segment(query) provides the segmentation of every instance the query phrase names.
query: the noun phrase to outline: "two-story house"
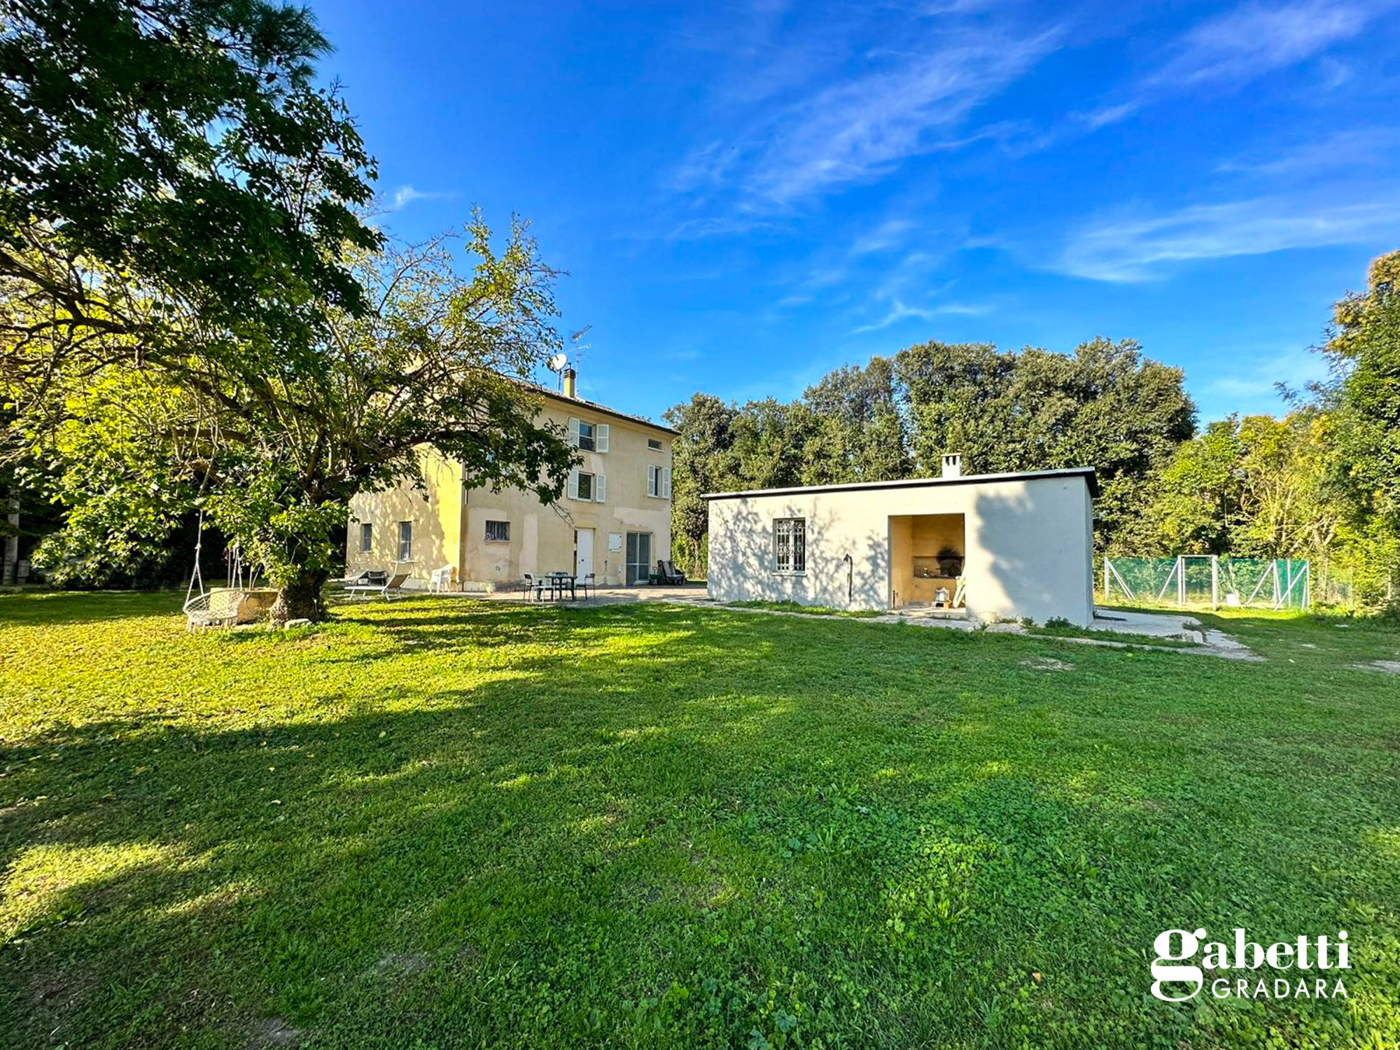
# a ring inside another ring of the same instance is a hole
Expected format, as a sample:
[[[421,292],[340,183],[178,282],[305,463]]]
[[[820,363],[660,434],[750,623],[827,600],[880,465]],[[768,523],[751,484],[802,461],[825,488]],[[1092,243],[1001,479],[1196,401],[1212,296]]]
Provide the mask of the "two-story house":
[[[427,492],[404,485],[384,492],[358,495],[351,502],[346,563],[350,576],[370,569],[411,571],[411,586],[426,587],[434,571],[451,565],[454,588],[491,591],[519,582],[525,573],[572,572],[581,578],[593,572],[599,586],[645,583],[657,560],[669,556],[673,429],[581,399],[576,394],[575,377],[571,369],[565,373],[563,393],[536,388],[545,404],[542,415],[564,428],[583,461],[571,472],[563,499],[552,505],[541,503],[532,491],[474,487],[459,465],[434,452],[426,452],[423,464]]]

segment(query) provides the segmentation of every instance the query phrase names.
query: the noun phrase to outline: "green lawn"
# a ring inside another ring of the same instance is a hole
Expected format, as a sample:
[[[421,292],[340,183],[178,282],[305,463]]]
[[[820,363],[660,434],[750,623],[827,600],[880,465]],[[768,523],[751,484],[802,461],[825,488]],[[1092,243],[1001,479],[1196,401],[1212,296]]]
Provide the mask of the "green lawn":
[[[1400,633],[1268,616],[1200,617],[1234,630],[1268,660],[1247,665],[1188,653],[1104,649],[1043,638],[649,605],[570,609],[424,598],[341,608],[337,624],[317,631],[186,634],[172,595],[0,596],[0,1047],[588,1047],[592,1046],[1019,1047],[1396,1046],[1400,1033],[1400,676],[1348,668],[1355,661],[1400,658]],[[1350,931],[1349,1000],[1163,1003],[1148,996],[1153,937],[1178,925],[1270,941]]]

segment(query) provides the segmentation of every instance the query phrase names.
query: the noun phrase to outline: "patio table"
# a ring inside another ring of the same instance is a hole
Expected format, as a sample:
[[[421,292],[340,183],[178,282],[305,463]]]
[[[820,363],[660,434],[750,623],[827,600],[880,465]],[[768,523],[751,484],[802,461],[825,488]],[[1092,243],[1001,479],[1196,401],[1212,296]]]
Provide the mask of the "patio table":
[[[564,571],[548,573],[545,578],[547,582],[552,600],[562,600],[564,592],[567,588],[571,600],[576,600],[576,579]]]

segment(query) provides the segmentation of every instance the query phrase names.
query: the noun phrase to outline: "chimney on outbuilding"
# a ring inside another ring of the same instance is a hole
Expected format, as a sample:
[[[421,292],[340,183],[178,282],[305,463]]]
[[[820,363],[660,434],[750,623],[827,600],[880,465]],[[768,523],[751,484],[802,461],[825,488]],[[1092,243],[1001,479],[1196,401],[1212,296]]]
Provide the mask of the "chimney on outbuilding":
[[[563,374],[563,392],[565,396],[572,399],[576,399],[576,369],[571,365],[564,369]]]
[[[941,476],[944,478],[958,478],[962,476],[962,469],[961,454],[957,453],[946,453],[942,455],[942,471]]]

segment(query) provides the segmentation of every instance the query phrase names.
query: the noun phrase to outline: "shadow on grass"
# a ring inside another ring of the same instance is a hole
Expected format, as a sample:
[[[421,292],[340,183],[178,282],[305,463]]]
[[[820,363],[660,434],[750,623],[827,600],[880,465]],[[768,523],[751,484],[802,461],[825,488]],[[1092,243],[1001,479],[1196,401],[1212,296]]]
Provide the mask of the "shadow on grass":
[[[246,693],[219,699],[207,723],[196,695],[181,709],[98,718],[5,742],[0,847],[11,936],[0,952],[0,1027],[15,1047],[64,1040],[83,1046],[247,1045],[275,1019],[331,1047],[423,1043],[553,1046],[773,1041],[794,1023],[839,1043],[876,1029],[889,1044],[1013,1039],[1023,1027],[1093,1023],[1123,1037],[1186,1036],[1194,1015],[1141,1006],[1142,948],[1165,924],[1254,922],[1283,936],[1298,913],[1331,924],[1346,901],[1379,902],[1389,890],[1355,842],[1400,813],[1368,789],[1367,807],[1326,813],[1296,810],[1296,779],[1251,774],[1225,788],[1231,764],[1199,730],[1150,722],[1142,712],[1178,714],[1155,681],[1094,700],[1094,682],[1046,679],[1019,666],[1034,642],[682,609],[530,610],[422,599],[356,613],[312,635],[183,636],[150,662],[227,658],[247,671]],[[1354,799],[1356,768],[1314,770],[1310,791]],[[1075,655],[1106,676],[1138,671],[1121,652]],[[1150,666],[1223,684],[1233,669],[1175,667],[1171,657]],[[1053,996],[1037,999],[1030,972],[1051,974]],[[281,690],[305,690],[306,703],[277,708]],[[1327,1005],[1306,1005],[1322,1021],[1350,1024]],[[1329,854],[1336,867],[1320,877],[1313,862]],[[1193,717],[1230,721],[1201,703]],[[110,709],[127,706],[114,681]],[[295,668],[271,685],[257,677]]]
[[[184,594],[171,591],[149,592],[121,591],[33,591],[0,595],[0,623],[46,626],[87,623],[179,613],[183,605]]]

